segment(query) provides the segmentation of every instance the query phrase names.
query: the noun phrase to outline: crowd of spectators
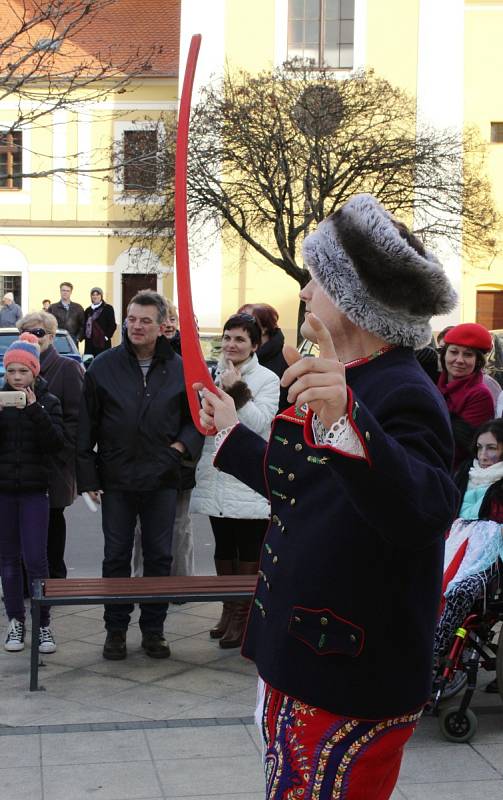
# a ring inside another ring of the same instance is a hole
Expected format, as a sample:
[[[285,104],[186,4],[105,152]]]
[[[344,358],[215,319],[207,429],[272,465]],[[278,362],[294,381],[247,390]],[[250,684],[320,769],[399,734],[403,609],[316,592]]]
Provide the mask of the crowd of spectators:
[[[21,392],[26,398],[12,404],[0,398],[0,445],[3,463],[0,472],[0,514],[11,519],[0,537],[0,569],[9,624],[4,647],[13,653],[24,647],[23,566],[27,574],[28,590],[34,578],[66,578],[65,550],[66,532],[65,511],[80,492],[101,506],[104,546],[102,573],[104,577],[194,575],[193,513],[208,515],[215,541],[215,569],[217,574],[257,574],[261,547],[269,522],[269,504],[261,495],[213,466],[214,438],[200,436],[190,416],[183,375],[182,351],[177,310],[172,302],[149,290],[140,291],[129,303],[121,344],[111,347],[116,325],[113,307],[105,301],[102,288],[92,287],[88,309],[71,300],[73,284],[63,282],[58,303],[43,300],[43,310],[23,315],[10,292],[4,296],[0,310],[0,326],[17,326],[21,337],[8,348],[4,361],[6,372],[3,392]],[[473,468],[486,468],[481,449],[490,445],[502,458],[503,442],[500,422],[491,422],[503,412],[502,388],[485,371],[485,359],[492,346],[491,334],[481,325],[466,323],[443,329],[434,346],[417,351],[418,359],[443,396],[450,416],[455,445],[454,474],[466,491],[459,515],[467,520],[466,500]],[[283,355],[284,338],[276,309],[265,303],[252,303],[241,306],[223,326],[221,356],[212,374],[216,384],[233,397],[239,420],[267,441],[274,416],[288,406],[286,391],[279,383],[287,364]],[[163,630],[167,606],[147,604],[141,610],[142,648],[153,658],[167,658],[171,651]],[[226,602],[210,636],[226,649],[240,646],[250,605],[245,602]],[[108,659],[125,659],[131,606],[106,605],[104,617],[107,634],[103,654]],[[54,345],[57,329],[65,329],[93,360],[85,373],[78,363],[59,355]],[[40,651],[53,652],[57,646],[49,624],[49,609],[45,605],[40,634]],[[497,511],[490,505],[490,519],[500,521],[501,500]],[[445,644],[445,612],[439,639]],[[480,589],[480,579],[470,584]]]

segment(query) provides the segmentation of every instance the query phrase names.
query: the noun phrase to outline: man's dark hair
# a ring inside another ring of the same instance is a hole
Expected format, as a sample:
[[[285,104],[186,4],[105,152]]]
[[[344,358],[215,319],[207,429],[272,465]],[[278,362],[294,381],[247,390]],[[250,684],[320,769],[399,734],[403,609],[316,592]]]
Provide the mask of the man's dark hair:
[[[240,328],[248,332],[252,345],[259,346],[261,341],[261,332],[258,323],[252,315],[245,313],[239,313],[230,317],[226,322],[223,328],[223,331]]]
[[[66,287],[70,288],[71,291],[73,291],[73,284],[67,281],[63,281],[65,282],[60,283],[60,289],[66,286]]]
[[[168,307],[165,299],[158,293],[149,289],[145,289],[139,291],[130,301],[127,307],[127,314],[132,304],[136,304],[142,306],[155,306],[157,310],[157,323],[161,324],[166,321],[168,314]]]

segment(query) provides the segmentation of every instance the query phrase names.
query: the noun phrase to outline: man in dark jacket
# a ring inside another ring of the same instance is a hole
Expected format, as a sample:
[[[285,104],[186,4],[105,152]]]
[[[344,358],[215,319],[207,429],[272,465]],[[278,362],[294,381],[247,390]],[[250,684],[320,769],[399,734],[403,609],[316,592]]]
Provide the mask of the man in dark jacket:
[[[203,391],[202,423],[218,429],[215,465],[271,499],[272,520],[264,542],[258,582],[242,653],[255,661],[261,677],[264,701],[262,715],[269,800],[301,793],[305,800],[343,796],[379,800],[389,799],[397,778],[403,749],[430,694],[433,642],[441,585],[444,537],[456,510],[457,492],[449,474],[453,450],[449,420],[437,390],[416,361],[413,350],[430,339],[429,317],[452,310],[457,298],[436,258],[370,195],[354,196],[304,241],[304,257],[313,277],[300,294],[308,312],[302,327],[303,336],[319,344],[321,357],[301,359],[293,348],[285,349],[289,367],[282,377],[292,406],[276,417],[268,444],[238,422],[231,397]],[[400,669],[407,662],[413,669]]]
[[[69,282],[64,282],[60,284],[60,301],[50,305],[48,311],[56,317],[60,329],[67,330],[77,344],[84,338],[84,329],[85,323],[83,306],[70,300],[73,289],[73,285]]]
[[[103,567],[103,577],[124,577],[130,575],[132,550],[136,517],[140,516],[145,577],[170,575],[172,535],[182,456],[198,457],[203,439],[192,422],[186,394],[181,360],[163,335],[167,313],[166,301],[157,293],[145,289],[132,298],[128,308],[126,335],[122,344],[99,355],[93,362],[85,377],[77,438],[77,483],[79,492],[87,492],[95,502],[101,498],[105,549]],[[149,604],[141,607],[142,646],[151,657],[168,657],[171,652],[162,632],[167,605]],[[105,658],[116,659],[126,658],[126,634],[132,605],[107,605],[104,614],[107,636],[103,653]]]
[[[48,391],[59,399],[63,414],[64,446],[57,454],[52,456],[49,483],[50,508],[47,547],[49,574],[50,578],[66,578],[67,572],[64,556],[66,543],[66,522],[63,510],[74,502],[76,495],[75,462],[75,445],[81,395],[83,384],[83,370],[80,364],[73,360],[60,355],[53,344],[57,329],[57,321],[52,314],[43,311],[26,314],[18,323],[18,327],[21,332],[29,332],[37,336],[40,349],[40,374],[47,381]]]

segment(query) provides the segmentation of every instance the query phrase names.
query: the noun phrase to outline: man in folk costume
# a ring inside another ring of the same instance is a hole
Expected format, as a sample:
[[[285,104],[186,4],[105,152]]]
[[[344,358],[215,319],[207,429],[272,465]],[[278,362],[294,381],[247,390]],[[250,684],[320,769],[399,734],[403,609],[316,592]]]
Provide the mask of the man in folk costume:
[[[398,776],[404,745],[412,734],[431,689],[432,647],[441,587],[445,531],[455,515],[458,493],[449,475],[454,450],[448,415],[441,396],[415,359],[413,349],[430,341],[429,318],[453,309],[457,298],[438,260],[370,195],[354,196],[304,240],[304,258],[313,278],[300,294],[307,308],[302,334],[320,345],[320,357],[301,359],[293,348],[285,348],[289,367],[282,378],[292,406],[276,417],[268,444],[238,421],[232,399],[223,392],[202,391],[201,422],[218,429],[216,464],[271,500],[271,522],[263,547],[258,581],[242,653],[257,663],[262,693],[258,711],[263,732],[268,800],[295,798],[327,800],[383,800],[390,797]]]

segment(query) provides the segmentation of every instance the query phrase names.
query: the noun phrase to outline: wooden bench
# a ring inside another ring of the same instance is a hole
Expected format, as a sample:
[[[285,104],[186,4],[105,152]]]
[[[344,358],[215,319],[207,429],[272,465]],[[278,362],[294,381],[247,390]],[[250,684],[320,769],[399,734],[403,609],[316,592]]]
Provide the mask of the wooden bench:
[[[162,603],[171,601],[202,602],[247,599],[253,595],[257,579],[257,575],[247,576],[211,576],[107,578],[50,579],[35,581],[33,596],[31,601],[32,617],[30,691],[38,691],[38,675],[39,659],[38,640],[41,606],[117,604],[128,602],[133,603]]]

